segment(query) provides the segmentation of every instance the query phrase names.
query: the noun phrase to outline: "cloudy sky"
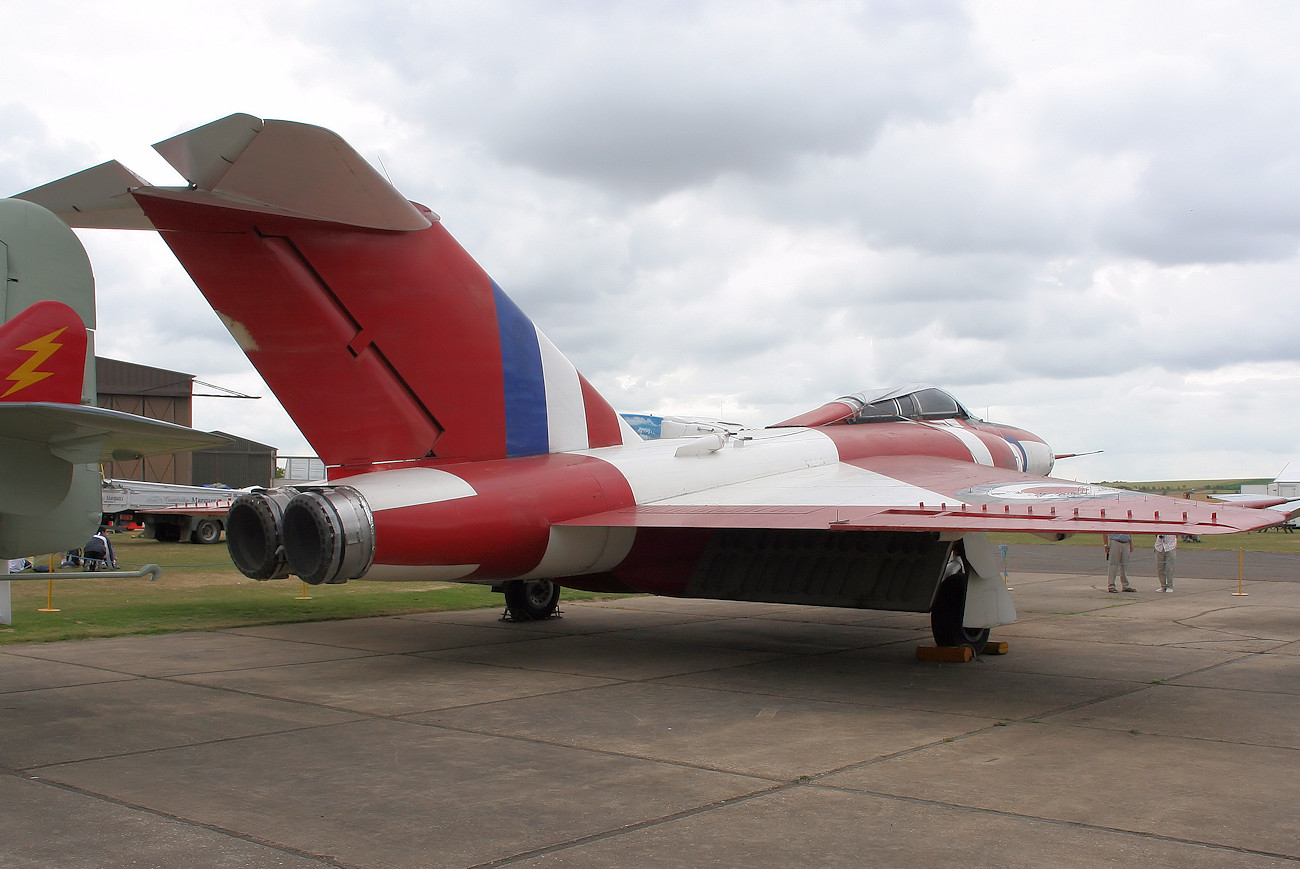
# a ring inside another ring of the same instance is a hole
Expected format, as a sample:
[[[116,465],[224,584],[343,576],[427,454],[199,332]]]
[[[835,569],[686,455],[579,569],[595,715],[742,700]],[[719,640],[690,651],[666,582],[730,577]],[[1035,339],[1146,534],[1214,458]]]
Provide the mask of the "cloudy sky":
[[[1300,452],[1300,5],[1289,2],[902,2],[600,2],[596,0],[395,2],[41,3],[0,0],[5,49],[0,111],[0,194],[12,194],[113,157],[159,185],[180,180],[148,145],[233,112],[314,123],[338,131],[409,197],[426,205],[618,409],[769,424],[849,392],[915,380],[943,385],[978,415],[1037,431],[1060,452],[1105,451],[1058,464],[1057,475],[1090,481],[1272,476]],[[100,355],[188,372],[263,400],[196,399],[195,426],[230,431],[299,455],[310,451],[156,235],[81,231],[98,278]]]

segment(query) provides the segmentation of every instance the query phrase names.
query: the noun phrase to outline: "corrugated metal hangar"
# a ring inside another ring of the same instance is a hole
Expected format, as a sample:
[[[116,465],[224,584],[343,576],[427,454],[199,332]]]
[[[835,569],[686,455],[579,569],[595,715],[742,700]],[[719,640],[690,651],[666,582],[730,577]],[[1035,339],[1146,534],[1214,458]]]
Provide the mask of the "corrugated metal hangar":
[[[194,485],[221,484],[232,488],[272,485],[277,455],[274,447],[230,435],[235,441],[222,447],[160,455],[134,461],[105,463],[103,473],[107,478]],[[192,426],[193,375],[96,356],[97,402],[99,406],[186,426]]]

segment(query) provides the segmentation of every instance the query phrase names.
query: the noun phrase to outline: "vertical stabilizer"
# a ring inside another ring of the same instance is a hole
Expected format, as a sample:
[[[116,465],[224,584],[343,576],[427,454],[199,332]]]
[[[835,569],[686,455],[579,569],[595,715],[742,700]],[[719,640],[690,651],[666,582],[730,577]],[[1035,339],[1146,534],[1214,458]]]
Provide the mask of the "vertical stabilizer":
[[[0,378],[11,374],[33,359],[38,374],[52,366],[60,372],[51,383],[46,376],[33,381],[21,380],[0,381],[0,395],[6,395],[5,401],[55,401],[95,404],[95,346],[89,329],[95,329],[95,281],[85,249],[72,229],[47,209],[19,199],[0,199],[0,272],[5,277],[0,289],[0,320],[7,324],[21,315],[32,317],[47,334],[66,328],[48,345],[48,358],[40,358],[46,349],[23,351],[7,342],[0,358]],[[78,381],[77,392],[73,397],[47,398],[33,397],[57,385],[61,388],[74,367]],[[31,334],[20,343],[39,340],[41,334]],[[45,303],[39,312],[29,312],[35,303]],[[74,346],[79,348],[79,359],[70,359]],[[56,304],[63,314],[55,314]]]
[[[87,256],[72,230],[54,214],[37,205],[16,199],[0,199],[0,255],[4,280],[0,300],[5,322],[0,327],[0,558],[25,557],[79,547],[95,532],[102,514],[100,463],[227,442],[226,438],[95,406],[93,351],[89,329],[94,323],[94,285]]]
[[[47,300],[35,303],[0,327],[0,402],[52,402],[70,404],[80,404],[86,364],[87,332],[79,316],[65,303]]]
[[[535,455],[631,442],[638,438],[609,405],[446,231],[436,215],[407,201],[333,132],[306,125],[236,116],[184,134],[157,147],[194,183],[189,189],[142,187],[133,191],[140,208],[167,243],[327,466],[355,468],[419,459],[478,460]],[[54,182],[63,198],[74,196]]]

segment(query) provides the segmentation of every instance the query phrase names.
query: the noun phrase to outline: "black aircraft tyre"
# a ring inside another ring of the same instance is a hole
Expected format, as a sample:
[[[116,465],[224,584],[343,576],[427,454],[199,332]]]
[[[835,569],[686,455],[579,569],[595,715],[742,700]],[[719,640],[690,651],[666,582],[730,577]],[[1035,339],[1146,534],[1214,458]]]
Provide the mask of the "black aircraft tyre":
[[[532,620],[544,620],[551,617],[557,610],[561,589],[559,585],[549,580],[514,580],[506,583],[504,593],[507,610],[512,618],[523,621]]]
[[[965,609],[967,578],[964,574],[951,577],[942,583],[936,596],[931,612],[931,622],[933,637],[939,647],[970,646],[978,654],[988,642],[990,632],[988,628],[965,627],[962,623]]]

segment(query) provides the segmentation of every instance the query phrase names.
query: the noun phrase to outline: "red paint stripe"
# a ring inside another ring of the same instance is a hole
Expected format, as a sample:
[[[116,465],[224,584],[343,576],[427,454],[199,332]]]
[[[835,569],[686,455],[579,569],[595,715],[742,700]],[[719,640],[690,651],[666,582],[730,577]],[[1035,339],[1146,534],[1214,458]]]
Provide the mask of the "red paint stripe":
[[[775,424],[769,427],[814,427],[826,425],[840,421],[855,413],[855,409],[847,404],[838,401],[828,403],[819,408]]]
[[[612,407],[586,379],[578,373],[584,405],[588,432],[589,447],[600,447],[618,445],[622,443],[622,432],[617,414]]]
[[[638,530],[635,542],[627,557],[612,572],[615,578],[627,586],[640,592],[671,596],[683,596],[693,573],[715,531],[711,529],[685,528],[643,528]]]
[[[965,426],[966,430],[976,435],[988,450],[993,460],[995,467],[1018,470],[1019,466],[1016,455],[1012,448],[1006,441],[996,434],[973,426]]]
[[[246,353],[326,464],[408,460],[428,456],[485,459],[505,456],[505,407],[499,339],[490,279],[438,222],[424,231],[381,232],[137,194],[141,205],[210,303],[257,343]]]
[[[634,498],[626,479],[610,463],[565,453],[440,467],[468,482],[478,494],[450,501],[375,511],[376,563],[399,565],[478,564],[477,578],[508,578],[521,575],[535,568],[546,552],[551,524],[633,504]]]
[[[933,456],[953,459],[968,463],[972,461],[969,449],[955,435],[920,424],[899,422],[881,422],[855,425],[832,425],[817,429],[835,443],[841,460],[845,461],[874,456]]]

